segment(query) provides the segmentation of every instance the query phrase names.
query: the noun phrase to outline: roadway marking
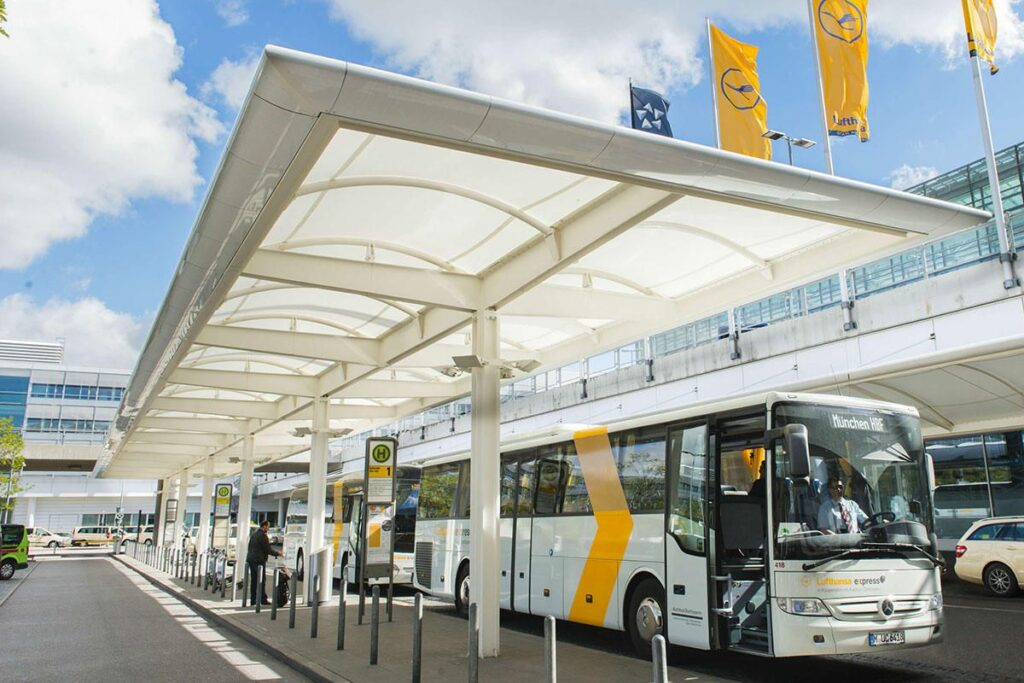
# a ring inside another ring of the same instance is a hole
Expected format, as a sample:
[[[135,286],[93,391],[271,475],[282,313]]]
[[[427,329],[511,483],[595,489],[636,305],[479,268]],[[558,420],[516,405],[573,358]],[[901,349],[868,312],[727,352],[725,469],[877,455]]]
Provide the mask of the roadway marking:
[[[235,648],[234,644],[208,624],[205,618],[195,612],[181,601],[148,582],[146,579],[120,562],[109,559],[107,560],[138,589],[151,597],[171,615],[179,625],[207,647],[219,655],[248,680],[278,680],[282,677],[265,664],[251,659],[244,653]]]
[[[984,611],[1001,612],[1022,615],[1024,615],[1024,610],[1017,610],[1002,608],[982,607],[944,603],[944,607],[949,607],[961,609],[970,609]]]

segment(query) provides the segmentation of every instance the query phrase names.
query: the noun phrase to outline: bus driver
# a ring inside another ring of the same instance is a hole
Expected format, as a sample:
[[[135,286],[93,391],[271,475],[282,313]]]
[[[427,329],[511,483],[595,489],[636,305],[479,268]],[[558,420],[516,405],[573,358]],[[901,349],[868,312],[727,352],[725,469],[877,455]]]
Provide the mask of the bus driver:
[[[827,488],[829,496],[821,504],[818,511],[818,529],[827,533],[857,533],[868,517],[855,501],[843,497],[844,483],[838,476],[834,475],[829,477]]]

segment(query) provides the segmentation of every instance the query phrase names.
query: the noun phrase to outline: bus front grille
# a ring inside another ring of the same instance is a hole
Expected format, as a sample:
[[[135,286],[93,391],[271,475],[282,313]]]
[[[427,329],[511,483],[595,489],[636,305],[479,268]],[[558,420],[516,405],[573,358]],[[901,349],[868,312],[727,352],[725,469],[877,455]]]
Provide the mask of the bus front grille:
[[[432,542],[419,542],[415,544],[415,562],[416,580],[418,584],[427,588],[431,588],[432,574]]]

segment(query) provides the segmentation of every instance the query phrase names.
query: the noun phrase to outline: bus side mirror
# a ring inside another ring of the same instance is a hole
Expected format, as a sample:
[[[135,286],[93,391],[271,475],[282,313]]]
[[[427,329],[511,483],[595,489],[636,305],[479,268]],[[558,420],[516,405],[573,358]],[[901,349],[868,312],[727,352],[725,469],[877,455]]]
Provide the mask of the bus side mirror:
[[[790,475],[794,478],[807,478],[810,474],[810,458],[808,432],[806,426],[801,424],[791,424],[779,429],[768,430],[765,436],[766,447],[770,450],[778,439],[783,439],[790,465]]]

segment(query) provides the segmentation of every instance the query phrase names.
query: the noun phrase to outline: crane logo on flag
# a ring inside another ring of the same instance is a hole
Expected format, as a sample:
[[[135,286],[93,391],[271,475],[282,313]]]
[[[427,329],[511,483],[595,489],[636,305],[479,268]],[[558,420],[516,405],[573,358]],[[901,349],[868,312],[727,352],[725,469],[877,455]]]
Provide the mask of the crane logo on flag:
[[[735,108],[739,110],[749,110],[757,106],[761,101],[761,97],[756,88],[751,84],[746,75],[738,68],[729,68],[723,72],[720,81],[720,88],[727,101]]]
[[[822,29],[827,35],[847,43],[853,43],[861,39],[864,33],[864,26],[863,15],[859,7],[848,0],[840,2],[821,0],[818,9],[818,20]],[[841,8],[837,12],[837,7]]]

